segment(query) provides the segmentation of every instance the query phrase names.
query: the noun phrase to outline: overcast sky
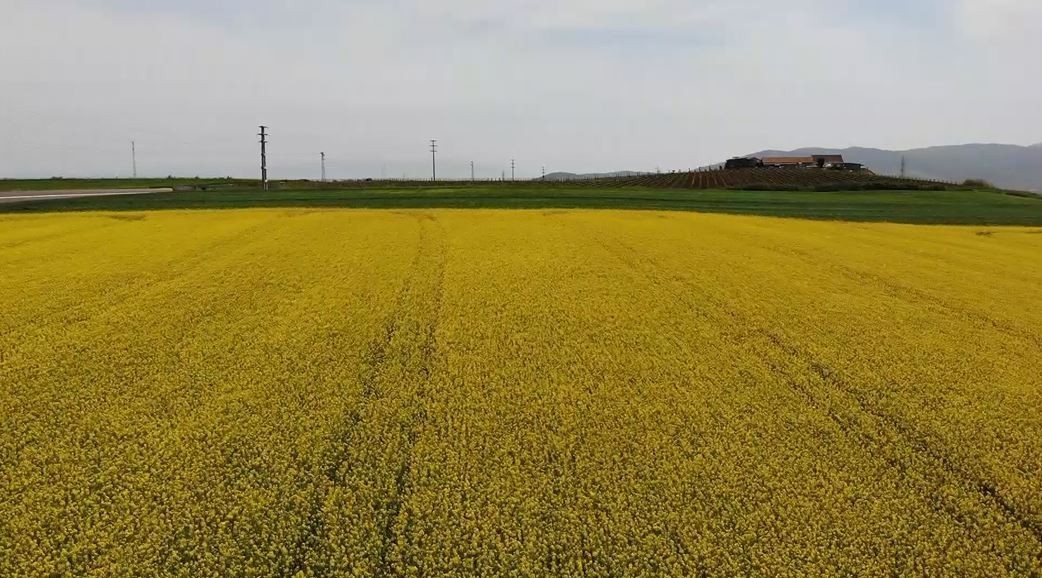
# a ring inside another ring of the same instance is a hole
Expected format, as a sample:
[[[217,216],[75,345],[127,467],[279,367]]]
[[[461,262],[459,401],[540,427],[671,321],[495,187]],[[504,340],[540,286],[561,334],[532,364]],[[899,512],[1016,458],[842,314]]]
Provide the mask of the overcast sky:
[[[272,177],[318,177],[318,152],[327,151],[330,177],[429,175],[428,139],[439,138],[441,174],[463,176],[474,159],[480,176],[498,176],[516,157],[519,176],[537,176],[540,169],[577,171],[683,169],[766,148],[857,145],[896,148],[975,142],[1031,144],[1042,140],[1042,0],[447,0],[0,0],[0,176],[129,176],[131,140],[136,140],[141,175],[255,176],[257,124],[271,125],[270,165]]]

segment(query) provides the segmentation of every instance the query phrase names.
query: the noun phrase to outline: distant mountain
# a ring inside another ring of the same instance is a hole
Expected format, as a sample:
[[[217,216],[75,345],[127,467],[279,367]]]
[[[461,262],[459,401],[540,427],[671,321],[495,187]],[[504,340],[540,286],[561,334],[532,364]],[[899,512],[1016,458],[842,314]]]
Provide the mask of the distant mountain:
[[[819,148],[804,148],[791,151],[768,150],[748,155],[757,157],[770,156],[803,156],[817,154],[842,154],[847,161],[861,163],[879,174],[896,175],[900,173],[902,156],[906,159],[906,175],[914,177],[960,182],[969,179],[982,179],[1002,188],[1017,190],[1042,191],[1042,143],[1028,147],[1013,145],[991,144],[972,144],[923,148],[904,151],[895,151],[858,147],[843,149]]]
[[[637,176],[648,173],[629,171],[619,171],[620,172],[578,174],[567,172],[555,172],[546,175],[544,179],[548,181],[565,181],[598,178],[611,178]]]

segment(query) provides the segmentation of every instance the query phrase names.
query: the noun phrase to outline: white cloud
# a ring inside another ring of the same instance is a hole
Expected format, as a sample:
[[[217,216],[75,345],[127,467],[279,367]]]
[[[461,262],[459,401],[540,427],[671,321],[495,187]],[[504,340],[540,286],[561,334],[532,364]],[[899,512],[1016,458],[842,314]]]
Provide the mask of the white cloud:
[[[958,12],[958,21],[967,33],[978,40],[1002,42],[1032,40],[1037,42],[1042,32],[1042,3],[1037,0],[961,0]]]

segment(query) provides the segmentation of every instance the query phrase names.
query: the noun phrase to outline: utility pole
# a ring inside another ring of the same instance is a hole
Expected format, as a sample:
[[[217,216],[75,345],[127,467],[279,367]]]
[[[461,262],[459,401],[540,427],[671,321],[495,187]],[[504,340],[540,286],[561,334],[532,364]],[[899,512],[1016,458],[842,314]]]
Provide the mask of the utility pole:
[[[905,156],[902,156],[901,161],[901,165],[900,174],[901,178],[905,178],[906,176],[906,169],[907,165]]]
[[[475,181],[475,165],[474,161],[471,161],[470,164],[471,174],[471,178],[472,182]]]
[[[133,178],[136,179],[138,175],[137,171],[136,158],[136,142],[132,140],[131,145],[132,143],[132,158]]]
[[[542,168],[542,180],[546,181],[545,180],[546,176],[546,170],[544,165]]]
[[[267,160],[266,149],[268,133],[267,132],[268,127],[260,124],[260,134],[259,132],[261,149],[261,173],[262,189],[265,191],[269,190],[268,181]]]
[[[321,161],[321,182],[327,182],[326,169],[326,153],[322,152],[320,153]]]
[[[430,148],[432,156],[432,181],[437,181],[437,168],[436,164],[437,144],[437,139],[432,139],[430,142]]]
[[[516,163],[514,159],[511,159],[511,182],[515,181],[515,169]]]

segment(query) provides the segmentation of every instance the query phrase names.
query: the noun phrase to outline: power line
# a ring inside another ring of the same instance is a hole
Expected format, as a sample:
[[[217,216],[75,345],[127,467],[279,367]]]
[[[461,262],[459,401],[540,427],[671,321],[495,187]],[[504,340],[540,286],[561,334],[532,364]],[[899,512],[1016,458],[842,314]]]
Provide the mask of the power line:
[[[261,173],[262,189],[266,191],[269,189],[268,180],[267,160],[266,149],[268,133],[267,132],[268,127],[260,124],[260,134],[259,132],[261,149]]]
[[[432,181],[437,181],[437,170],[436,157],[438,145],[437,143],[437,139],[431,139],[430,144],[430,150],[432,154]]]

